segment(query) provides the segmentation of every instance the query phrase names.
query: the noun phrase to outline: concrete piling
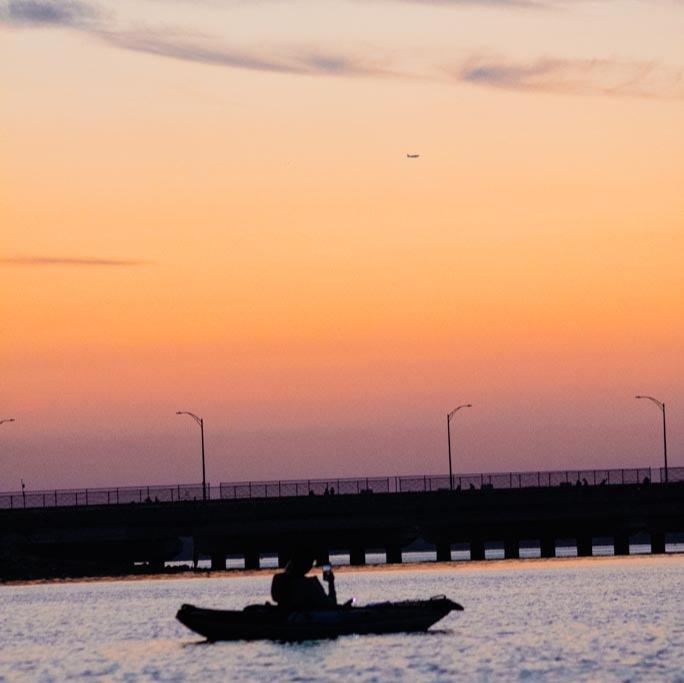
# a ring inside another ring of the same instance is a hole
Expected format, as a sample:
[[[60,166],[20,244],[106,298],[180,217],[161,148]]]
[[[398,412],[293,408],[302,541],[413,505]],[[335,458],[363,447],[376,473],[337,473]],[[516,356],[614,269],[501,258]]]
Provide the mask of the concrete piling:
[[[480,561],[485,559],[485,545],[483,540],[478,538],[470,540],[470,559],[473,560]]]
[[[366,564],[365,548],[357,546],[350,550],[350,564],[353,566],[362,566]]]
[[[666,544],[665,533],[659,530],[652,530],[650,534],[651,538],[651,552],[655,554],[660,554],[665,553],[666,548],[665,546]]]
[[[260,556],[257,550],[250,549],[250,550],[245,551],[244,555],[245,569],[253,570],[260,568]]]
[[[614,553],[617,557],[617,555],[630,555],[629,533],[620,532],[614,536]]]
[[[386,562],[389,564],[402,564],[402,551],[401,546],[394,544],[387,546],[386,551]]]
[[[509,538],[504,540],[504,559],[518,559],[520,556],[519,540],[516,538]]]
[[[227,566],[226,561],[226,552],[221,548],[219,549],[215,549],[210,553],[211,569],[213,571],[220,571],[225,570]]]
[[[592,556],[593,552],[593,546],[592,537],[589,535],[583,535],[578,536],[576,540],[577,552],[578,557],[588,557]]]
[[[552,558],[556,556],[555,538],[546,536],[540,539],[540,553],[542,558]]]
[[[447,562],[451,561],[451,544],[447,541],[440,541],[435,545],[436,553],[436,560],[439,562]]]

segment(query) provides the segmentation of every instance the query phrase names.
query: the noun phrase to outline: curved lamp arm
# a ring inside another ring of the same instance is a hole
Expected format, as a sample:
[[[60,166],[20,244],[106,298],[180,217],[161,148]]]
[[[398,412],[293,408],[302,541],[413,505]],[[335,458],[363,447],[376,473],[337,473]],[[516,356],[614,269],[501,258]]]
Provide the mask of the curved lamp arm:
[[[451,420],[456,413],[463,408],[468,408],[473,407],[472,404],[463,404],[458,406],[451,411],[447,414],[448,419]]]

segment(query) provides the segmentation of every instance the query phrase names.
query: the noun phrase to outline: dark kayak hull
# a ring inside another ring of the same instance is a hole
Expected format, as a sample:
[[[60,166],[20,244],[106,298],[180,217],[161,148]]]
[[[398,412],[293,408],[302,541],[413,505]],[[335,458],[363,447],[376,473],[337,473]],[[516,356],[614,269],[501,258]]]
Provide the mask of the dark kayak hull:
[[[377,634],[425,631],[453,610],[463,610],[461,606],[444,597],[429,599],[431,600],[378,603],[360,607],[342,607],[337,609],[300,612],[286,612],[273,606],[265,605],[250,606],[240,611],[206,609],[184,604],[176,615],[178,620],[191,630],[211,641],[226,640],[252,640],[265,639],[289,641],[334,638],[342,635],[357,634]]]

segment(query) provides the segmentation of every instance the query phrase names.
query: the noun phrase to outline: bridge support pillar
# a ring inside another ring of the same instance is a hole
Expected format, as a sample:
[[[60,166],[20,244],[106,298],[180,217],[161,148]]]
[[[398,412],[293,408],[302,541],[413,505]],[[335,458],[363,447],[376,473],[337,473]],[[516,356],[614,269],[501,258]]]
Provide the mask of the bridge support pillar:
[[[614,553],[617,557],[617,555],[630,555],[629,537],[629,533],[620,533],[615,535],[614,540]]]
[[[395,544],[393,545],[389,545],[386,549],[386,564],[398,564],[402,563],[402,553],[401,546]]]
[[[251,570],[260,568],[260,561],[259,552],[254,550],[247,550],[244,554],[245,569]]]
[[[282,569],[286,566],[290,558],[290,551],[278,550],[278,567]]]
[[[650,535],[651,539],[651,553],[656,554],[661,554],[666,552],[665,544],[665,533],[661,531],[651,531]]]
[[[577,537],[576,541],[577,549],[577,555],[580,557],[588,557],[592,556],[593,552],[592,537],[589,535],[582,535]]]
[[[350,550],[350,564],[353,566],[362,566],[366,564],[365,548],[356,546]]]
[[[210,556],[211,566],[211,570],[216,571],[226,570],[226,554],[223,548],[212,550]]]
[[[163,559],[154,559],[149,562],[149,567],[152,572],[161,573],[164,571],[165,564]]]
[[[470,544],[470,559],[478,561],[485,560],[485,545],[483,539],[471,539]]]
[[[519,542],[517,538],[512,539],[504,539],[504,559],[518,559],[520,556]]]
[[[451,544],[447,541],[441,541],[436,544],[436,558],[438,562],[447,562],[451,561]]]
[[[540,539],[540,554],[542,558],[552,558],[556,556],[556,552],[555,539],[552,537],[545,537]]]

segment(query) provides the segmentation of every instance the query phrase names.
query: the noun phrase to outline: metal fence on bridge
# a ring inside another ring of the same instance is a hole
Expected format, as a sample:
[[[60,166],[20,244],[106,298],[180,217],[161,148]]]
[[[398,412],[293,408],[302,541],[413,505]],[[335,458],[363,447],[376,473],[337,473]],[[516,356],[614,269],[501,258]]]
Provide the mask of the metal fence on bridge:
[[[373,478],[345,478],[294,480],[235,483],[219,483],[219,499],[270,498],[315,495],[341,495],[375,493],[396,493],[395,477],[375,477]]]
[[[98,505],[108,505],[163,502],[172,502],[202,500],[203,492],[201,484],[181,484],[177,485],[104,488],[70,489],[0,493],[0,509],[47,507],[64,507]],[[210,489],[207,485],[207,495],[210,496]]]
[[[207,484],[207,498],[211,500],[256,499],[314,495],[351,495],[438,491],[451,489],[448,476],[412,476],[312,479],[223,483],[213,487]],[[167,503],[203,500],[202,484],[177,485],[11,492],[0,494],[0,509]],[[652,468],[631,468],[627,469],[607,469],[453,475],[453,489],[457,491],[477,490],[626,485],[647,484],[654,480]],[[669,467],[668,472],[669,483],[684,482],[684,467]],[[665,481],[664,468],[655,469],[656,483]]]
[[[684,467],[668,467],[668,481],[674,483],[680,482],[684,482]],[[665,469],[661,467],[659,470],[660,481],[663,482],[665,481]]]
[[[453,488],[457,490],[486,489],[508,489],[554,487],[618,485],[650,483],[652,479],[652,468],[636,468],[632,469],[572,470],[563,471],[535,472],[453,475]],[[398,491],[403,492],[415,491],[417,492],[442,490],[451,488],[448,476],[431,477],[398,477]]]
[[[273,498],[291,496],[419,492],[450,490],[449,476],[422,475],[405,477],[343,478],[253,482],[243,483],[220,483],[219,494],[220,499]],[[638,484],[650,483],[652,479],[652,468],[634,468],[629,469],[575,470],[564,471],[453,475],[453,486],[454,490],[533,488],[564,486],[588,486]],[[674,481],[670,467],[670,481]]]

